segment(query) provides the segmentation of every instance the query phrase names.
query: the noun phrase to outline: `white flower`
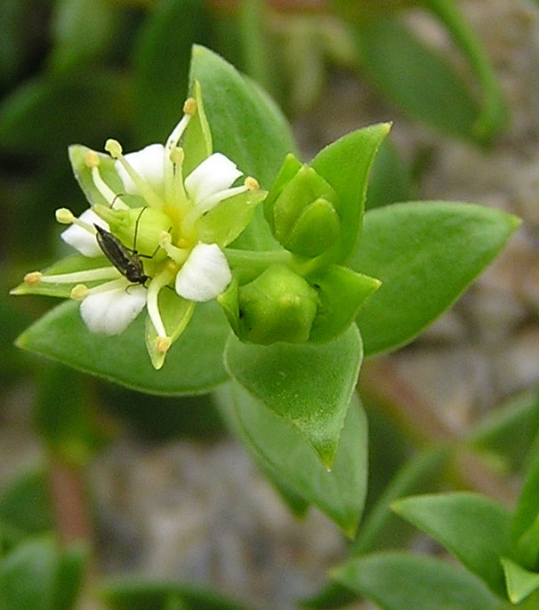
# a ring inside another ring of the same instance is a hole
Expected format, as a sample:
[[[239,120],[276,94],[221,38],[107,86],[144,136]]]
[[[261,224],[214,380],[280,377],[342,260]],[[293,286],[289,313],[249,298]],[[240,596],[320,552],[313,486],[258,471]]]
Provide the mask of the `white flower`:
[[[96,240],[94,231],[87,229],[96,224],[108,231],[110,226],[91,209],[87,209],[81,215],[77,224],[73,223],[70,227],[61,233],[61,239],[66,243],[77,250],[86,257],[93,258],[104,255]]]
[[[120,143],[109,139],[104,147],[114,160],[113,165],[95,151],[74,146],[72,160],[75,172],[95,205],[76,219],[68,209],[57,210],[57,220],[72,225],[62,233],[62,239],[85,257],[105,256],[109,263],[105,267],[88,269],[86,264],[80,271],[61,274],[28,274],[28,284],[42,282],[72,284],[71,297],[82,301],[80,310],[83,321],[91,332],[113,335],[122,333],[146,306],[154,333],[145,334],[155,342],[147,347],[155,367],[160,368],[166,350],[185,326],[187,319],[170,311],[163,317],[161,306],[171,307],[171,298],[159,299],[160,291],[167,287],[175,290],[178,300],[177,312],[192,312],[192,307],[185,307],[186,302],[206,302],[219,296],[231,282],[232,274],[225,254],[218,243],[211,243],[212,235],[219,234],[219,229],[204,229],[200,238],[198,224],[202,216],[228,198],[258,188],[256,181],[249,177],[243,185],[232,186],[242,173],[233,162],[221,153],[209,153],[210,139],[204,139],[203,146],[194,145],[195,154],[200,155],[200,150],[208,150],[208,155],[187,176],[183,176],[184,159],[190,154],[178,145],[197,108],[195,100],[190,98],[184,107],[185,113],[165,144],[152,144],[138,151],[124,155]],[[231,236],[239,234],[247,222],[240,215],[239,228],[224,233]],[[114,187],[110,171],[115,171],[123,188]],[[97,241],[95,224],[104,229],[105,235],[101,230]],[[101,165],[106,161],[106,171],[101,172]],[[228,243],[220,237],[222,245]],[[131,283],[127,278],[137,278]]]
[[[177,293],[184,298],[196,302],[204,302],[214,299],[225,290],[232,279],[232,275],[225,256],[218,246],[214,244],[201,244],[196,245],[187,260],[177,274],[175,281],[175,288]]]
[[[90,331],[107,335],[120,335],[138,315],[146,305],[146,289],[142,286],[134,286],[122,280],[110,283],[106,290],[91,292],[85,297],[80,306],[80,312],[83,320]]]

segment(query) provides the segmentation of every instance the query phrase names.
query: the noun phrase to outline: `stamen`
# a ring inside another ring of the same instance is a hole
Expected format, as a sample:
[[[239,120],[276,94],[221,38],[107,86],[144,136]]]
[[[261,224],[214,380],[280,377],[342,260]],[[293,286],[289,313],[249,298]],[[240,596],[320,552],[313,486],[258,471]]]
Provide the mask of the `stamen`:
[[[189,98],[184,105],[184,115],[174,129],[167,140],[165,147],[164,164],[164,175],[165,195],[166,201],[175,201],[179,206],[181,201],[186,201],[183,185],[182,169],[183,157],[177,152],[178,144],[186,129],[196,109],[196,103],[193,98]],[[179,179],[177,175],[179,172]]]
[[[121,164],[135,185],[140,194],[146,201],[150,207],[161,210],[163,209],[164,203],[160,196],[156,193],[149,183],[140,176],[126,159],[122,153],[122,148],[119,142],[110,138],[105,145],[105,150],[115,159]]]
[[[196,207],[192,210],[195,215],[195,220],[204,213],[210,210],[218,204],[227,199],[250,190],[246,185],[241,185],[243,186],[234,187],[215,193],[199,202],[197,202]]]
[[[42,277],[42,273],[38,271],[33,271],[35,272],[30,272],[25,275],[24,278],[24,283],[30,286],[34,286],[40,283]]]
[[[158,298],[160,290],[172,281],[174,275],[168,268],[167,269],[153,278],[148,288],[147,303],[147,309],[149,317],[159,338],[167,339],[168,337],[159,309]]]
[[[115,279],[121,276],[120,272],[113,266],[98,268],[62,274],[41,275],[38,280],[42,283],[79,283],[104,280]],[[40,272],[32,272],[34,273],[27,274],[28,277]],[[29,283],[27,281],[25,275],[25,283]],[[29,280],[33,280],[32,276]]]
[[[100,161],[99,155],[95,151],[89,150],[86,154],[85,159],[85,163],[90,169],[93,182],[98,191],[103,197],[110,207],[115,206],[122,209],[127,209],[128,207],[122,200],[120,195],[116,194],[104,181],[101,176],[99,169]]]
[[[83,284],[78,284],[71,290],[70,297],[72,300],[82,301],[88,296],[89,290],[87,286]]]

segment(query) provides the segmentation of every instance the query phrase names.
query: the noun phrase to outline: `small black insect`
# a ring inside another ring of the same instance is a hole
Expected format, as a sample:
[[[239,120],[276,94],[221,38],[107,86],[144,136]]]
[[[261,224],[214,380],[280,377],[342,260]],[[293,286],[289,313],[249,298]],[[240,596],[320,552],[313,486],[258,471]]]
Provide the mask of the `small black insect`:
[[[135,284],[144,284],[150,278],[145,274],[143,266],[136,248],[136,240],[140,218],[146,208],[143,208],[136,222],[135,227],[133,250],[131,250],[122,244],[118,238],[108,231],[96,224],[94,226],[97,232],[96,237],[98,244],[105,255],[114,266],[126,279]]]

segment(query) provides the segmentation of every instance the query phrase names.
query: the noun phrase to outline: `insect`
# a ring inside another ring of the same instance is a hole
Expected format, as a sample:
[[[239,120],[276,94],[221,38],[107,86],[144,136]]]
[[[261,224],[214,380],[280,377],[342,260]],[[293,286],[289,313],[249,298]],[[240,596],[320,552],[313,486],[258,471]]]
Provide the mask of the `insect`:
[[[118,238],[108,231],[96,224],[94,226],[97,232],[96,237],[98,244],[105,255],[114,266],[126,279],[135,284],[144,284],[150,278],[145,274],[143,266],[136,248],[136,240],[140,218],[146,208],[143,208],[135,224],[134,247],[132,251],[122,244]]]

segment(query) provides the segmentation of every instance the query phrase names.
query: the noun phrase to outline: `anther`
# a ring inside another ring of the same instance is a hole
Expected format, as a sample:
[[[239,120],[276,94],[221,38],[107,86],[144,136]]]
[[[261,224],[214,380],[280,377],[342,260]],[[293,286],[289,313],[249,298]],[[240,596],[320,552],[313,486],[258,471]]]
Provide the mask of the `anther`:
[[[38,284],[39,284],[40,281],[42,276],[42,273],[38,271],[33,271],[35,272],[30,272],[25,275],[24,278],[24,283],[30,286],[34,286]]]
[[[194,115],[197,109],[197,104],[195,99],[191,97],[184,102],[183,111],[186,114],[190,115]]]
[[[71,224],[75,221],[75,217],[69,209],[65,208],[61,208],[56,210],[55,215],[57,222],[64,224]]]
[[[105,149],[114,159],[119,158],[122,154],[122,148],[120,144],[117,140],[112,139],[108,139],[105,144]]]
[[[163,337],[159,336],[158,338],[157,336],[155,343],[156,351],[160,354],[164,354],[168,351],[170,347],[172,342],[170,337],[166,336]]]
[[[184,158],[185,158],[185,154],[183,148],[179,147],[176,147],[171,150],[170,155],[170,159],[174,164],[179,165],[183,164]]]
[[[250,176],[249,176],[244,180],[244,185],[247,189],[251,191],[255,191],[259,190],[260,187],[258,181],[254,178]]]
[[[85,155],[84,161],[86,166],[91,169],[91,168],[98,167],[100,164],[100,160],[99,156],[95,151],[91,150],[89,150]]]
[[[77,301],[82,301],[88,296],[89,290],[87,286],[83,284],[78,284],[72,289],[70,294],[70,298]]]

